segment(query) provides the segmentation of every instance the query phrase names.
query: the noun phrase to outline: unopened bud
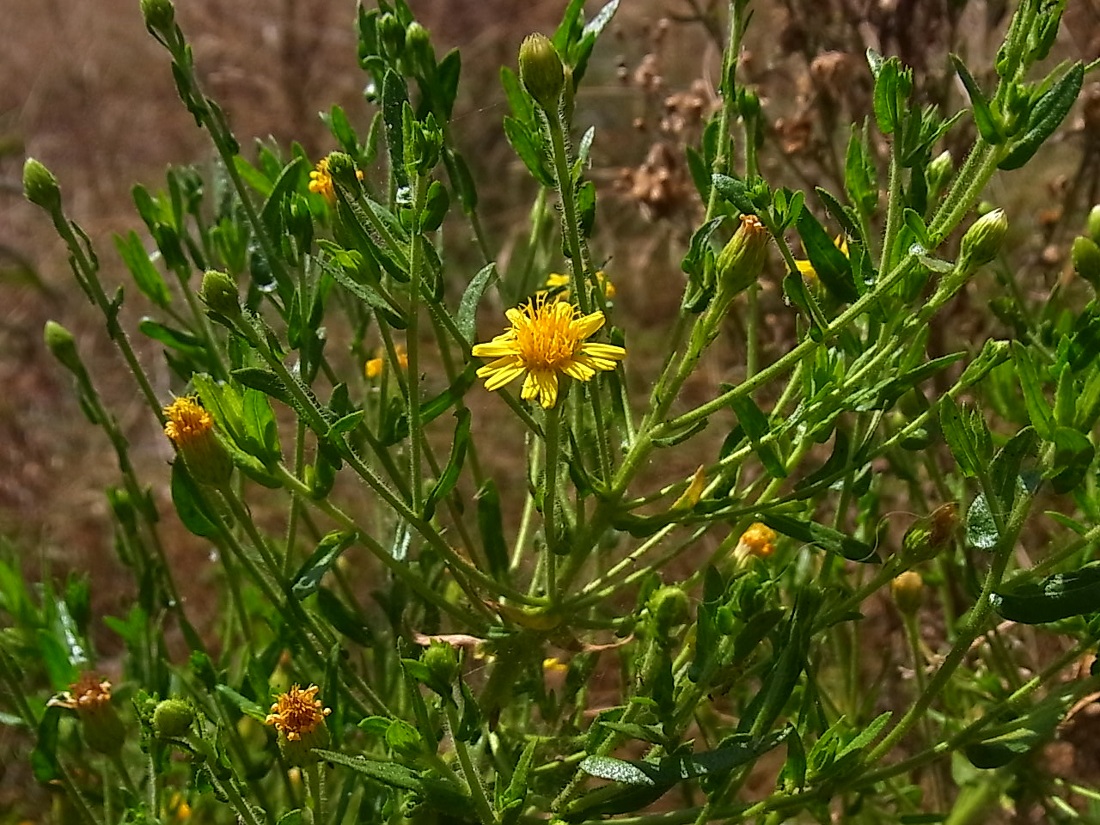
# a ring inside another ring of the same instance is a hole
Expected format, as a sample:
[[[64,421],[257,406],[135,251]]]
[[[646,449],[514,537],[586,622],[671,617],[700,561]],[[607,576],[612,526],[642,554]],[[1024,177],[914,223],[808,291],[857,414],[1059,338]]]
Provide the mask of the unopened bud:
[[[61,325],[51,320],[46,323],[44,330],[44,340],[49,350],[60,363],[74,373],[81,373],[84,369],[75,346],[75,341],[71,332]]]
[[[915,571],[911,570],[901,574],[891,582],[891,592],[899,610],[906,615],[913,615],[918,611],[921,605],[923,594],[923,581],[921,575]]]
[[[903,538],[902,549],[903,557],[914,563],[932,558],[951,544],[959,523],[957,508],[954,503],[947,503],[938,508],[930,516],[920,519],[911,526]]]
[[[331,180],[346,189],[353,192],[358,191],[359,182],[362,178],[350,156],[342,152],[332,152],[326,158],[325,169]]]
[[[405,34],[405,41],[406,57],[411,61],[413,72],[417,77],[426,78],[434,73],[436,66],[434,50],[431,44],[429,32],[419,23],[414,21],[407,28]]]
[[[659,633],[666,634],[673,628],[688,621],[689,617],[689,604],[687,596],[680,588],[673,586],[663,586],[654,592],[649,599],[647,605],[649,612],[654,619]]]
[[[1100,294],[1100,248],[1091,238],[1080,236],[1074,240],[1072,247],[1072,263],[1077,274],[1090,283],[1096,291]]]
[[[953,160],[950,151],[945,150],[930,162],[927,168],[927,176],[929,189],[934,192],[941,191],[952,173],[954,168]]]
[[[1089,237],[1095,242],[1100,244],[1100,203],[1093,206],[1088,215],[1086,223],[1086,230]]]
[[[444,642],[433,641],[423,655],[423,663],[439,687],[451,687],[458,675],[460,667],[457,652],[451,645]]]
[[[380,42],[387,57],[395,60],[400,58],[405,51],[407,35],[405,29],[393,14],[387,12],[378,19],[377,29]]]
[[[150,30],[164,34],[174,25],[174,7],[171,0],[140,0],[140,6],[146,25]]]
[[[719,295],[730,299],[756,281],[760,274],[765,260],[767,245],[770,237],[768,231],[755,215],[743,214],[740,218],[741,224],[737,231],[718,256],[716,266]]]
[[[235,280],[227,273],[215,270],[210,270],[204,273],[199,294],[200,298],[212,311],[230,319],[238,317],[241,313],[240,301]]]
[[[539,33],[534,33],[526,37],[522,43],[519,52],[519,73],[525,88],[544,110],[556,116],[565,82],[564,67],[555,47],[548,37]]]
[[[1002,209],[995,209],[979,217],[965,233],[961,242],[960,255],[960,269],[971,270],[994,259],[1000,250],[1008,228],[1007,216]]]
[[[168,699],[158,703],[153,712],[152,722],[153,728],[158,737],[164,738],[179,737],[185,735],[192,725],[195,715],[192,706],[188,702],[178,699]]]
[[[60,187],[56,178],[43,163],[33,158],[28,158],[25,162],[23,172],[23,185],[25,197],[32,203],[52,213],[59,212],[61,207]]]

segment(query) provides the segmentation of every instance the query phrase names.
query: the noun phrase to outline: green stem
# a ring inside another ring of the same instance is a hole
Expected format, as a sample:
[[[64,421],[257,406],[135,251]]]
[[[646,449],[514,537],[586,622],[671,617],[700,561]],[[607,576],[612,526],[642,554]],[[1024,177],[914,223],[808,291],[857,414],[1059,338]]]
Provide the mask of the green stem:
[[[472,761],[466,744],[458,735],[460,724],[456,707],[453,701],[447,701],[445,698],[443,703],[453,745],[464,777],[470,791],[475,811],[482,825],[496,825],[497,819],[487,797],[478,772]]]
[[[408,403],[410,480],[412,509],[419,513],[423,510],[422,470],[421,466],[422,428],[420,401],[420,375],[419,316],[422,282],[423,237],[420,231],[420,217],[426,202],[426,176],[418,175],[413,183],[413,227],[410,233],[409,267],[410,283],[410,298],[409,319],[406,340],[409,367],[408,372],[409,391]]]

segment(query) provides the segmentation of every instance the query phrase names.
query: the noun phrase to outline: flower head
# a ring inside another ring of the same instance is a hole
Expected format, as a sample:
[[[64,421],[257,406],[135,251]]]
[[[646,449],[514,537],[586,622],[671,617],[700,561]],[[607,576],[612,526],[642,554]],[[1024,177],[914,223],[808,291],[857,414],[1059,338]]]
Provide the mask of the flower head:
[[[85,741],[92,750],[105,754],[117,754],[125,739],[125,727],[111,703],[111,683],[90,671],[85,671],[69,690],[51,699],[47,705],[65,708],[76,712],[81,722]]]
[[[329,204],[335,204],[336,198],[332,175],[329,169],[329,158],[325,157],[320,160],[309,174],[310,180],[308,186],[310,192],[323,195]],[[364,176],[362,170],[356,170],[356,178],[362,181]]]
[[[576,307],[564,301],[552,302],[537,298],[517,308],[509,309],[506,314],[512,327],[489,342],[476,345],[472,351],[474,356],[493,360],[478,370],[477,376],[486,379],[485,388],[493,392],[518,377],[525,376],[521,396],[525,400],[538,399],[543,407],[549,409],[557,403],[560,373],[580,381],[590,381],[598,371],[614,370],[616,362],[625,358],[626,349],[614,345],[584,341],[603,326],[605,319],[602,311],[580,316]]]
[[[324,707],[322,702],[315,698],[319,688],[313,684],[303,690],[295,683],[288,692],[278,695],[265,720],[265,724],[274,725],[279,732],[285,735],[286,739],[292,742],[301,740],[303,736],[313,733],[319,726],[323,725],[325,717],[331,713],[331,709]]]
[[[750,555],[762,558],[766,558],[774,553],[775,549],[774,543],[777,537],[777,533],[765,524],[756,521],[746,529],[740,538],[734,552],[736,558],[742,559]]]
[[[545,285],[545,290],[543,294],[552,293],[557,300],[566,300],[570,297],[571,279],[568,274],[550,273],[547,278]],[[617,291],[615,286],[606,276],[603,270],[595,272],[597,282],[602,289],[607,300],[613,299]]]
[[[385,366],[385,358],[384,354],[381,350],[377,350],[375,357],[368,359],[365,364],[364,371],[367,379],[373,380],[381,376]],[[394,349],[398,364],[402,370],[408,369],[408,358],[406,349],[403,345],[395,344]]]
[[[221,484],[228,480],[232,472],[232,459],[214,431],[213,416],[192,396],[184,396],[176,399],[162,411],[166,417],[165,433],[182,455],[189,471],[196,481],[214,485]]]
[[[75,710],[81,715],[97,713],[111,704],[111,682],[104,679],[90,671],[84,671],[76,682],[70,685],[70,690],[62,693],[49,701],[49,705]]]

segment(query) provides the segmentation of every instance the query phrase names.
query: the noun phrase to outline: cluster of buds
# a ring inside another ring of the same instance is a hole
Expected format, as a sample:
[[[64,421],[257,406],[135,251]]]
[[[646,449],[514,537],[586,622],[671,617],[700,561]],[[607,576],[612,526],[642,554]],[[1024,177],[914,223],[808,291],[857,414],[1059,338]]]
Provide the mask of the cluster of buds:
[[[1100,204],[1092,207],[1086,223],[1086,235],[1078,236],[1074,241],[1072,247],[1072,260],[1073,266],[1078,275],[1088,282],[1099,295],[1100,293]]]

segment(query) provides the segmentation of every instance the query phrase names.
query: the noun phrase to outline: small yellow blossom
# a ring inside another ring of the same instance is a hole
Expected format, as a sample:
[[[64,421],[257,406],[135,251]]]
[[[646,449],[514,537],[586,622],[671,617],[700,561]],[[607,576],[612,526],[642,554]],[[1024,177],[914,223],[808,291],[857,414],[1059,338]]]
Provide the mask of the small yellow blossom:
[[[197,398],[190,395],[176,399],[162,410],[167,419],[164,429],[165,433],[182,455],[193,478],[201,483],[218,485],[228,480],[233,470],[232,459],[214,431],[214,421],[209,412],[201,406]]]
[[[167,803],[168,814],[172,817],[173,821],[182,822],[189,820],[192,814],[191,808],[182,794],[175,791]]]
[[[815,269],[809,260],[801,259],[796,259],[795,263],[799,272],[808,283],[815,283],[819,280]],[[835,237],[834,241],[834,245],[847,257],[849,253],[846,237],[842,234]]]
[[[319,688],[313,684],[303,690],[295,683],[288,692],[278,695],[269,715],[265,718],[265,724],[273,725],[291,742],[301,740],[302,736],[311,733],[324,722],[325,717],[331,713],[331,709],[324,707],[322,702],[315,698]]]
[[[366,361],[365,366],[365,372],[366,378],[372,380],[381,376],[385,366],[385,353],[381,350],[376,350],[376,356]],[[403,345],[396,344],[394,348],[398,363],[402,370],[408,369],[408,359],[406,350]]]
[[[570,297],[571,278],[568,274],[550,273],[545,284],[545,292],[555,291],[554,295],[557,300],[566,300]],[[617,292],[615,285],[607,278],[604,270],[598,270],[596,274],[597,283],[603,288],[606,300],[611,300],[616,296]]]
[[[310,171],[309,175],[310,179],[308,186],[310,192],[323,195],[327,202],[331,204],[335,204],[336,196],[332,178],[328,168],[329,164],[327,157],[320,160],[316,165],[315,169]],[[364,177],[362,170],[356,170],[356,177],[361,181]]]
[[[765,558],[773,554],[775,550],[774,543],[777,537],[777,533],[765,524],[757,522],[749,526],[741,536],[735,549],[734,554],[737,559],[742,559],[749,555]]]
[[[543,666],[544,672],[549,673],[557,672],[560,673],[568,671],[568,664],[561,662],[557,657],[551,657],[543,659]]]
[[[614,370],[616,362],[625,358],[626,349],[614,345],[584,341],[604,325],[605,319],[602,311],[580,316],[576,307],[566,302],[550,302],[538,298],[526,304],[508,310],[506,314],[512,327],[488,343],[477,344],[472,351],[474,356],[493,360],[479,369],[477,375],[485,380],[486,390],[498,390],[517,377],[524,376],[521,397],[525,400],[538,399],[543,408],[550,409],[557,403],[560,373],[580,381],[590,381],[598,371]]]

